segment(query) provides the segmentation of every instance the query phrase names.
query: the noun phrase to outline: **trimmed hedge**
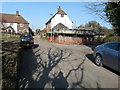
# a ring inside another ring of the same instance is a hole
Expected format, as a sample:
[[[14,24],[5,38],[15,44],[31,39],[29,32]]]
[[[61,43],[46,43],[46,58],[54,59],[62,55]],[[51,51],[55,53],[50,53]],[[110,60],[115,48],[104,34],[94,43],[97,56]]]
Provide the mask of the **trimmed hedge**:
[[[111,36],[106,38],[105,37],[104,42],[116,41],[120,41],[120,36]]]
[[[14,44],[11,42],[4,42],[6,43],[2,43],[2,52],[3,50],[2,57],[2,89],[4,89],[15,88],[16,82],[17,68],[18,62],[17,58],[18,60],[18,56],[17,56],[19,48],[18,49],[19,45],[20,44]]]

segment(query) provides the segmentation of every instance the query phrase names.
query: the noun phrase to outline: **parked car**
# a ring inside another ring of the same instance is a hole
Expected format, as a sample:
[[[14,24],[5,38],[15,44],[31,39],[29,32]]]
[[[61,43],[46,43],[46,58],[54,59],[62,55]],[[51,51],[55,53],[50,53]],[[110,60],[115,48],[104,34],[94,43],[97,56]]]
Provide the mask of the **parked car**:
[[[95,47],[94,52],[95,64],[99,66],[101,66],[105,65],[115,70],[120,72],[120,42],[107,42],[105,43],[104,43]]]
[[[34,44],[34,39],[31,34],[23,34],[25,35],[21,35],[20,38],[20,46],[24,47],[24,46],[28,47],[32,47]]]

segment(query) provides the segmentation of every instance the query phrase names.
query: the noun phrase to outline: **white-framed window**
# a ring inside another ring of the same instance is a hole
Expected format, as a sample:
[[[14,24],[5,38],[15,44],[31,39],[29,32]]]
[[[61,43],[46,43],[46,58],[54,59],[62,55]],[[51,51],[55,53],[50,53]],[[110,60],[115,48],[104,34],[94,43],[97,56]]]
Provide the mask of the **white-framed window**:
[[[19,26],[22,27],[25,25],[22,23],[20,23]]]
[[[13,26],[13,23],[10,23],[10,26]]]

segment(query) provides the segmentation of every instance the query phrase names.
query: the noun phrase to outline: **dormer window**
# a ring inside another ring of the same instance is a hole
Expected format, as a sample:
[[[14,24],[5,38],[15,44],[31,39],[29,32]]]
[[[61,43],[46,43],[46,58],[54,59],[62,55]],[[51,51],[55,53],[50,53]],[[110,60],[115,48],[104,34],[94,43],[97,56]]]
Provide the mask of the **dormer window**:
[[[61,14],[61,17],[64,17],[64,14]]]
[[[10,23],[10,26],[13,26],[13,23]]]

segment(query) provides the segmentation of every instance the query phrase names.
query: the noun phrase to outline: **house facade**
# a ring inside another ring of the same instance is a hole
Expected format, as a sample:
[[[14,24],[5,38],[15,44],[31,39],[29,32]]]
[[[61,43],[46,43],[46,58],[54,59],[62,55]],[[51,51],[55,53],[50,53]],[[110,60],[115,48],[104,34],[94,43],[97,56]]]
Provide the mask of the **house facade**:
[[[47,37],[48,41],[53,42],[55,42],[61,44],[86,44],[91,45],[89,44],[94,44],[94,38],[95,34],[93,29],[86,28],[72,29],[72,30],[67,28],[67,27],[60,23],[61,24],[59,24],[54,27],[54,31],[51,37],[51,33],[48,33],[48,39]]]
[[[46,24],[46,26],[45,31],[48,32],[46,33],[51,32],[55,30],[53,28],[57,25],[61,23],[62,24],[67,27],[67,28],[72,29],[72,26],[73,22],[72,21],[67,14],[67,13],[64,12],[61,8],[62,7],[58,7],[57,12],[57,13],[52,16],[48,21]]]
[[[86,28],[80,28],[74,29],[73,27],[73,23],[72,21],[67,14],[67,13],[64,12],[61,8],[62,7],[58,7],[57,11],[58,12],[51,17],[53,18],[50,18],[46,24],[46,28],[44,30],[47,35],[45,36],[47,36],[47,40],[50,42],[55,42],[61,44],[92,44],[94,39],[94,30]]]
[[[20,33],[23,32],[21,31],[26,29],[27,31],[29,27],[29,23],[19,14],[19,11],[16,11],[16,14],[0,14],[0,27],[1,27],[3,32],[11,32]]]

